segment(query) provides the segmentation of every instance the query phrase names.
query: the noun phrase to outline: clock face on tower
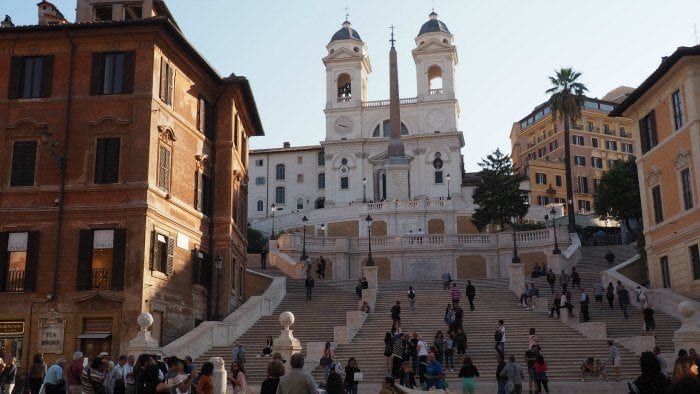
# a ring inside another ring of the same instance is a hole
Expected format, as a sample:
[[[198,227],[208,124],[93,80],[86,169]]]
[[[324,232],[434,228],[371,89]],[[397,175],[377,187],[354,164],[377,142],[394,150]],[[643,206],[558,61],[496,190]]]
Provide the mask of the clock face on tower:
[[[337,133],[347,133],[352,131],[353,129],[353,122],[351,118],[347,117],[341,117],[336,120],[334,124],[334,128]]]

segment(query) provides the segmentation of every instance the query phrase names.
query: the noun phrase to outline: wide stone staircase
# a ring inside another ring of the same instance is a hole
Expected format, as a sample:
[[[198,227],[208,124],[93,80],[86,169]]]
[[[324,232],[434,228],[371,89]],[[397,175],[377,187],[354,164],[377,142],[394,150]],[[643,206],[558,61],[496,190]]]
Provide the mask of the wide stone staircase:
[[[606,323],[607,334],[608,338],[622,338],[640,335],[644,335],[642,311],[632,306],[628,308],[629,319],[625,319],[616,297],[614,303],[614,308],[610,309],[607,299],[603,296],[603,308],[601,309],[595,301],[593,286],[600,276],[600,272],[611,267],[604,258],[608,250],[612,250],[616,257],[614,265],[625,261],[637,253],[635,245],[616,245],[612,246],[599,246],[583,247],[582,252],[582,258],[578,261],[576,268],[581,278],[581,287],[585,289],[591,301],[589,308],[589,316],[592,322],[601,321]],[[654,315],[656,323],[656,344],[663,353],[674,351],[673,334],[682,324],[675,318],[657,309]],[[528,282],[535,283],[540,290],[540,296],[546,298],[551,308],[553,297],[546,279],[542,277],[535,279],[527,278]],[[580,292],[569,284],[568,289],[572,295],[572,303],[574,307],[574,313],[578,314],[580,321],[583,321],[579,306]],[[561,287],[558,280],[559,272],[555,286],[555,292],[561,293]],[[630,297],[636,297],[635,289],[627,289],[630,293]],[[608,283],[603,283],[603,287],[607,287]],[[525,273],[528,278],[530,273]]]
[[[518,298],[508,289],[508,279],[473,280],[476,287],[475,311],[469,311],[468,302],[463,295],[461,305],[464,311],[464,326],[468,339],[467,353],[472,359],[486,381],[493,381],[497,364],[494,337],[494,332],[498,319],[504,319],[506,327],[506,355],[514,354],[518,362],[524,365],[524,353],[528,347],[528,334],[531,327],[536,329],[543,355],[549,366],[549,378],[555,380],[574,380],[580,377],[579,367],[584,359],[589,356],[606,360],[608,355],[608,346],[604,340],[591,340],[581,335],[577,331],[558,320],[550,319],[545,315],[528,311],[517,305]],[[403,331],[410,334],[415,331],[423,336],[430,347],[437,330],[445,331],[447,327],[443,320],[446,306],[450,301],[449,291],[442,290],[442,284],[438,281],[425,281],[417,283],[399,282],[381,282],[376,307],[350,344],[337,346],[336,358],[345,365],[349,357],[355,357],[365,376],[365,381],[378,382],[388,373],[385,363],[383,337],[391,327],[390,309],[398,299],[402,306],[401,318]],[[638,358],[625,349],[621,348],[623,360],[622,378],[630,378],[639,375]],[[417,294],[415,312],[411,313],[406,296],[408,285],[413,286]],[[456,380],[462,360],[455,355],[455,371],[446,373],[449,380]],[[323,379],[323,370],[319,367],[313,373],[318,382]],[[466,281],[457,281],[458,285],[464,295]]]

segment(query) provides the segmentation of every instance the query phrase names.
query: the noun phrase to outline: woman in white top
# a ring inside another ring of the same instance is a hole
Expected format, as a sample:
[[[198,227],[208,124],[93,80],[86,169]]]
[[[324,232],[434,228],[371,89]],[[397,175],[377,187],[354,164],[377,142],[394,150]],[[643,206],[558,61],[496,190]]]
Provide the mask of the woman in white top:
[[[241,365],[236,361],[234,361],[231,366],[231,374],[226,378],[233,387],[233,394],[243,394],[247,393],[247,382],[243,365]]]

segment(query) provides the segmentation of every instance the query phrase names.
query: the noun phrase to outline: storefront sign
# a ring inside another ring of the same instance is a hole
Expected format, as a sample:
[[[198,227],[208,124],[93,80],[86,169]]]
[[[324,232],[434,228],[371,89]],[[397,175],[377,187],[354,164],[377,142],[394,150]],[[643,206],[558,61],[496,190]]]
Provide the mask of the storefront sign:
[[[109,249],[113,248],[114,230],[95,230],[93,238],[93,249]]]
[[[52,309],[47,313],[39,317],[39,335],[38,352],[42,353],[61,354],[63,353],[64,345],[64,337],[66,321],[65,316]]]
[[[112,319],[84,319],[84,333],[108,333],[112,331]]]
[[[26,231],[21,233],[10,233],[8,238],[8,242],[7,251],[27,251],[27,246],[28,234]]]
[[[0,335],[20,335],[24,333],[24,322],[20,321],[0,321]]]

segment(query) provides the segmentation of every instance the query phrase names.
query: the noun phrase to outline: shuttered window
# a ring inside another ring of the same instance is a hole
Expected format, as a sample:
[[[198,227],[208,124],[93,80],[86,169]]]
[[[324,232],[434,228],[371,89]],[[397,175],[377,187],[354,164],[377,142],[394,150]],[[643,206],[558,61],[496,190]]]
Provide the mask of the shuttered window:
[[[161,272],[169,275],[173,273],[174,265],[174,255],[175,243],[173,239],[165,235],[154,230],[152,233],[151,270]]]
[[[37,142],[35,141],[15,141],[13,145],[11,178],[9,186],[34,186],[36,155]]]
[[[159,98],[163,101],[168,105],[173,105],[174,83],[174,70],[172,66],[163,58],[161,58],[160,82],[159,89]]]
[[[208,107],[208,103],[204,97],[201,94],[198,99],[197,114],[197,129],[202,132],[205,132],[207,128],[207,118],[208,114],[207,111]]]
[[[169,194],[170,180],[170,171],[171,153],[169,149],[164,146],[159,146],[159,158],[158,175],[157,184],[159,188]]]
[[[192,282],[194,284],[198,284],[206,287],[210,287],[211,283],[211,272],[212,268],[211,261],[211,257],[209,254],[195,248],[192,253],[192,275],[193,273]]]
[[[663,211],[662,197],[661,193],[660,186],[656,186],[652,188],[652,197],[654,217],[655,223],[658,224],[664,220]]]
[[[114,183],[118,182],[119,168],[120,144],[120,137],[112,137],[108,138],[97,138],[95,162],[95,183],[99,184]]]
[[[652,110],[650,113],[639,121],[639,125],[642,153],[645,153],[657,145],[658,143],[657,133],[655,119],[655,111]]]
[[[28,292],[34,292],[36,289],[36,284],[38,273],[39,251],[39,231],[27,232],[26,249],[13,252],[8,252],[8,243],[10,236],[10,232],[0,232],[0,292],[15,292],[19,291]],[[20,260],[11,259],[12,253],[16,253],[20,254]],[[21,259],[22,253],[25,257],[23,262]]]
[[[53,56],[27,56],[25,57],[13,57],[11,61],[10,71],[9,92],[8,96],[10,99],[17,98],[35,98],[50,97],[51,93],[53,66]]]
[[[94,53],[93,56],[91,74],[91,94],[96,95],[132,94],[133,90],[135,67],[135,52],[108,52]]]
[[[195,174],[195,198],[194,205],[195,209],[201,212],[203,205],[203,179],[202,181],[203,174],[198,170]]]
[[[78,250],[78,259],[76,285],[77,291],[85,291],[95,289],[110,290],[123,290],[126,259],[126,229],[114,229],[111,249],[112,255],[111,267],[93,267],[93,257],[95,253],[99,255],[101,248],[96,252],[94,248],[95,233],[95,229],[84,229],[80,231]]]
[[[198,170],[195,177],[195,209],[207,215],[211,215],[212,199],[211,186],[211,178]]]

